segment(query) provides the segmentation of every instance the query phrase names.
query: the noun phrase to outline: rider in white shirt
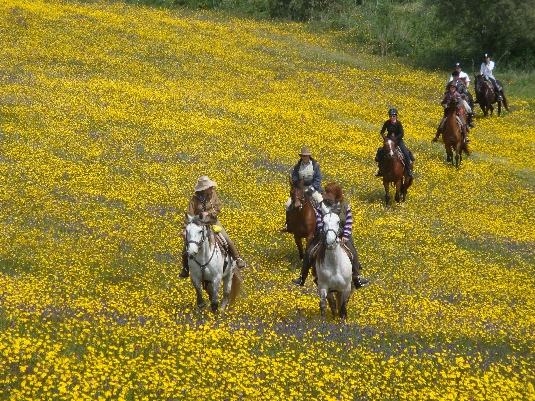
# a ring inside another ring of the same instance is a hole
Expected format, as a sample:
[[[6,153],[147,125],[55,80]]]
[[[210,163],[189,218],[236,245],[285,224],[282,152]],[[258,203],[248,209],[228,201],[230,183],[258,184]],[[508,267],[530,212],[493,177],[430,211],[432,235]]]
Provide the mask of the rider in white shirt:
[[[470,83],[470,79],[468,74],[462,71],[460,64],[461,63],[456,63],[455,66],[455,70],[459,72],[459,79],[462,80],[468,90],[468,88]],[[447,82],[451,82],[453,79],[453,75],[450,75],[449,81]]]
[[[480,74],[484,76],[485,78],[490,80],[493,85],[498,101],[502,101],[503,97],[500,90],[497,85],[495,77],[493,75],[493,71],[495,64],[494,62],[490,60],[490,56],[488,54],[484,54],[485,61],[481,64],[480,70]]]

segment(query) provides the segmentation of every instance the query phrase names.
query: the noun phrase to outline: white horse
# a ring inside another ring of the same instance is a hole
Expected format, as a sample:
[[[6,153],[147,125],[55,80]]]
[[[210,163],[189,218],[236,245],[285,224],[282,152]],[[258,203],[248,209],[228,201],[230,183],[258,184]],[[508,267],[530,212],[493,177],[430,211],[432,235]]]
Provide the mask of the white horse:
[[[342,248],[340,238],[337,236],[340,229],[340,219],[338,215],[334,213],[324,205],[322,205],[323,215],[322,241],[321,241],[315,264],[316,269],[318,289],[320,297],[320,306],[321,316],[325,318],[326,300],[327,298],[334,318],[338,314],[343,321],[347,318],[347,306],[352,290],[352,266],[350,258]],[[336,291],[336,302],[333,295]]]
[[[236,261],[231,257],[229,252],[225,258],[220,247],[216,242],[214,231],[210,223],[204,222],[197,216],[194,217],[187,215],[188,223],[186,227],[186,234],[188,261],[191,281],[195,289],[197,298],[197,303],[200,310],[203,310],[206,306],[202,293],[203,287],[208,294],[210,301],[211,309],[215,314],[218,309],[218,302],[221,285],[223,286],[223,297],[221,303],[221,313],[224,315],[227,304],[233,302],[240,291],[241,283],[241,279],[235,270],[236,268]]]

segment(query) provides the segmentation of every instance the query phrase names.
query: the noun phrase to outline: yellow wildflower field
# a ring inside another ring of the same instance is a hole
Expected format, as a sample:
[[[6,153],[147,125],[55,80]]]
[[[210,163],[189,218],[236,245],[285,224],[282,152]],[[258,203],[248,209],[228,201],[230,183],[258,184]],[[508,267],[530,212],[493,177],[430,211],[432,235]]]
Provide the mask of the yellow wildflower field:
[[[470,145],[473,153],[457,169],[445,163],[444,145],[430,143],[442,113],[440,102],[448,74],[410,69],[398,62],[368,56],[340,43],[336,34],[311,34],[305,25],[261,22],[209,14],[144,8],[121,3],[9,0],[0,2],[0,384],[2,399],[195,400],[535,400],[535,262],[534,129],[533,100],[509,95],[511,111],[491,118],[477,118]],[[299,289],[290,283],[301,267],[293,239],[278,232],[283,223],[289,172],[306,144],[322,167],[323,182],[340,181],[354,213],[354,239],[370,286],[352,293],[347,323],[319,316],[319,299],[312,280]],[[196,309],[193,285],[179,278],[182,222],[187,201],[200,174],[216,180],[218,193],[224,204],[221,221],[247,261],[241,297],[222,319]],[[382,183],[375,176],[375,151],[381,143],[379,131],[390,107],[396,107],[405,128],[405,141],[416,157],[415,181],[404,204],[385,207]]]

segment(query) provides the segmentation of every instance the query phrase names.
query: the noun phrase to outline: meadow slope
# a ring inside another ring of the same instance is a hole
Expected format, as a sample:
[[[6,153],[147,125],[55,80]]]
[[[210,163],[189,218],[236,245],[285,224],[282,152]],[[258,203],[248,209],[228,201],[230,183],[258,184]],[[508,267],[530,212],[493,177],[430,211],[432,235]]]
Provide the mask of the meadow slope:
[[[263,23],[211,14],[161,10],[100,2],[6,0],[0,3],[0,348],[0,393],[3,399],[22,400],[48,399],[379,400],[535,400],[535,214],[534,101],[508,93],[512,112],[486,119],[479,117],[471,136],[473,154],[457,170],[446,164],[443,145],[430,142],[442,113],[439,104],[447,73],[411,70],[398,63],[368,56],[340,44],[335,35],[312,35],[304,25]],[[288,174],[302,145],[309,145],[322,167],[325,182],[340,181],[353,207],[355,242],[371,285],[352,294],[347,324],[319,317],[318,297],[311,279],[302,289],[290,284],[300,265],[292,238],[277,233],[284,220]],[[221,220],[247,260],[242,297],[223,320],[196,311],[193,287],[188,280],[178,280],[183,212],[197,178],[204,173],[217,182],[224,207]],[[374,175],[380,128],[391,105],[397,107],[406,132],[406,143],[416,156],[416,180],[404,205],[383,206],[383,185]]]

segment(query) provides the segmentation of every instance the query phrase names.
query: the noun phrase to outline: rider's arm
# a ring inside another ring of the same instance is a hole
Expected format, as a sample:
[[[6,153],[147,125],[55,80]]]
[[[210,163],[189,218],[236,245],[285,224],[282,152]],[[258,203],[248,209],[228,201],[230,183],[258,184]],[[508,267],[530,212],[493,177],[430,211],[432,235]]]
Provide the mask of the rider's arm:
[[[186,211],[187,215],[185,216],[184,217],[184,228],[188,225],[189,221],[188,220],[188,215],[192,217],[196,214],[196,208],[195,206],[196,204],[194,195],[190,200],[187,207]]]
[[[351,209],[349,204],[348,204],[346,212],[346,221],[344,227],[342,236],[346,238],[349,238],[352,234],[352,229],[353,221]]]
[[[214,190],[209,200],[210,203],[212,207],[206,210],[208,212],[209,216],[215,219],[217,219],[222,209],[222,203]]]
[[[317,162],[313,162],[313,185],[314,189],[321,193],[322,192],[321,185],[321,178],[322,178],[319,164]]]
[[[387,129],[387,125],[389,122],[389,120],[387,120],[383,125],[380,133],[382,137],[384,134],[384,133]]]
[[[403,128],[402,123],[398,120],[396,124],[397,126],[397,131],[395,135],[396,139],[398,142],[403,139],[404,135],[404,131]]]
[[[321,203],[315,208],[316,222],[316,229],[323,227],[323,218],[321,210]]]
[[[298,162],[294,167],[293,171],[292,172],[292,179],[295,183],[295,181],[299,181],[299,172],[300,162]]]

